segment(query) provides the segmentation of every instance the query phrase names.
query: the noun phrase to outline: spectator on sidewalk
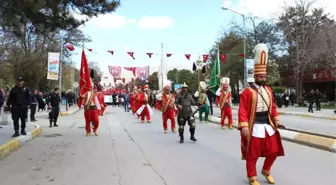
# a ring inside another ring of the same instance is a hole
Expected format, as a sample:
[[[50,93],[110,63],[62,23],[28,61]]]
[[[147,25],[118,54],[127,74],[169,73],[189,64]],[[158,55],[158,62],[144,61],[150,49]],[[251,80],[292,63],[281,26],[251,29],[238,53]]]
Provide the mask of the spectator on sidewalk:
[[[57,122],[57,121],[59,114],[60,109],[59,105],[61,101],[59,93],[59,89],[57,88],[55,88],[54,92],[50,94],[49,98],[49,107],[51,107],[51,112],[49,114],[49,118],[50,128],[52,127],[52,123],[54,123],[53,127],[58,127]]]
[[[209,101],[210,105],[209,103],[209,107],[210,111],[209,111],[211,116],[212,114],[213,116],[213,102],[216,97],[214,93],[209,89],[207,88],[206,94],[207,94]]]
[[[30,118],[32,122],[37,121],[35,118],[35,115],[37,107],[38,101],[37,102],[38,97],[37,99],[38,94],[36,89],[31,96],[30,111],[31,111],[30,114]]]
[[[11,89],[8,98],[6,106],[7,106],[6,111],[10,110],[11,112],[14,125],[14,128],[15,132],[12,137],[16,137],[20,136],[19,130],[20,126],[19,124],[19,120],[21,120],[21,134],[23,135],[27,135],[25,131],[26,126],[26,122],[28,111],[28,107],[30,103],[30,93],[28,89],[24,86],[24,82],[22,77],[17,78],[17,85]]]
[[[293,107],[296,101],[296,93],[294,91],[290,93],[290,98],[289,96],[291,103],[291,104]]]
[[[313,112],[313,108],[314,98],[315,100],[314,94],[315,94],[313,89],[311,89],[311,90],[307,95],[307,99],[309,103],[309,105],[308,112],[314,113]]]
[[[4,90],[0,88],[0,117],[1,115],[1,110],[3,106],[5,99],[5,94]]]
[[[322,95],[318,89],[316,89],[315,94],[316,107],[316,111],[321,111],[321,101]]]
[[[123,101],[124,105],[125,112],[129,112],[129,108],[130,98],[128,90],[124,95],[124,103]]]
[[[288,107],[289,103],[289,95],[287,91],[286,91],[283,96],[284,104],[286,108]]]

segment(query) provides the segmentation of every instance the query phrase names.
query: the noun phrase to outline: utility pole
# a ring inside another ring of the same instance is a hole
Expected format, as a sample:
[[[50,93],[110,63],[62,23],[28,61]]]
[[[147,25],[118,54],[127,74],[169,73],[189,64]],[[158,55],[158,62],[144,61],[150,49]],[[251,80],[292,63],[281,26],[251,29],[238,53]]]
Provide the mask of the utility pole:
[[[60,54],[59,67],[59,77],[58,81],[59,91],[62,91],[62,76],[63,70],[62,70],[63,54],[63,48],[64,50],[63,43],[63,35],[62,31],[60,32],[61,36],[60,50]],[[61,96],[61,93],[58,94]]]

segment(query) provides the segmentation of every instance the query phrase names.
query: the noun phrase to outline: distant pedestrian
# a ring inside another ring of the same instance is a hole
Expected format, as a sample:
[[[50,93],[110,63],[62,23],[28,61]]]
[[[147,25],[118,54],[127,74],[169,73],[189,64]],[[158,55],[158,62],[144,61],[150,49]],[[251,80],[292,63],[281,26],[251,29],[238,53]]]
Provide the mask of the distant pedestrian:
[[[30,111],[31,111],[30,113],[30,117],[31,121],[38,121],[35,119],[35,115],[38,103],[38,94],[36,89],[31,96]]]
[[[311,89],[311,90],[307,95],[307,99],[309,103],[308,112],[314,113],[313,112],[313,103],[315,98],[314,97],[315,95],[313,94],[315,94],[313,89]]]
[[[59,114],[60,109],[59,105],[61,100],[60,101],[59,89],[57,88],[55,88],[54,92],[50,94],[49,98],[49,107],[51,107],[51,112],[49,114],[49,119],[50,127],[52,127],[52,123],[54,123],[53,126],[58,128],[57,121]]]
[[[21,134],[23,135],[27,135],[25,130],[26,126],[26,122],[28,111],[28,107],[30,104],[30,93],[28,89],[24,86],[24,82],[22,77],[17,78],[17,85],[11,89],[8,98],[6,106],[7,106],[6,111],[9,110],[11,111],[14,127],[15,132],[12,137],[16,137],[20,136],[19,127],[20,129],[19,120],[21,120]]]
[[[322,95],[318,89],[317,88],[315,92],[314,96],[315,94],[316,107],[316,111],[320,111],[321,109],[321,101]]]

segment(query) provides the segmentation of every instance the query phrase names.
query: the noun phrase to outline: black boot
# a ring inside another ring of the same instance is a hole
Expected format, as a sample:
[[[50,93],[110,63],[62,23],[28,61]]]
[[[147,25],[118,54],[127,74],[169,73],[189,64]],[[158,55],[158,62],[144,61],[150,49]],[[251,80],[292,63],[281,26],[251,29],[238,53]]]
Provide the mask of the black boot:
[[[50,127],[51,129],[52,127],[52,119],[49,119]]]
[[[19,137],[20,135],[20,134],[18,130],[15,130],[15,133],[11,136],[14,137]]]
[[[25,129],[21,129],[21,135],[27,135],[27,132],[26,134]]]
[[[57,123],[56,125],[56,120],[54,123],[54,127],[58,127]]]
[[[191,133],[190,140],[191,140],[195,142],[197,141],[197,140],[194,135],[195,133],[195,128],[190,128],[190,135]]]
[[[180,133],[180,141],[178,142],[183,143],[184,143],[184,137],[183,133],[184,132]]]

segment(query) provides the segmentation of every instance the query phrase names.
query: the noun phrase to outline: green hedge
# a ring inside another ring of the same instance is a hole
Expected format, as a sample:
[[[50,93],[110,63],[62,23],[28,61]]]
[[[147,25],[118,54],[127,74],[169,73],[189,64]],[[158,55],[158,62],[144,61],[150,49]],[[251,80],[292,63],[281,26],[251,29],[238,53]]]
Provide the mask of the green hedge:
[[[271,87],[273,92],[276,93],[283,93],[287,90],[286,89],[285,87],[284,87],[275,86]]]

